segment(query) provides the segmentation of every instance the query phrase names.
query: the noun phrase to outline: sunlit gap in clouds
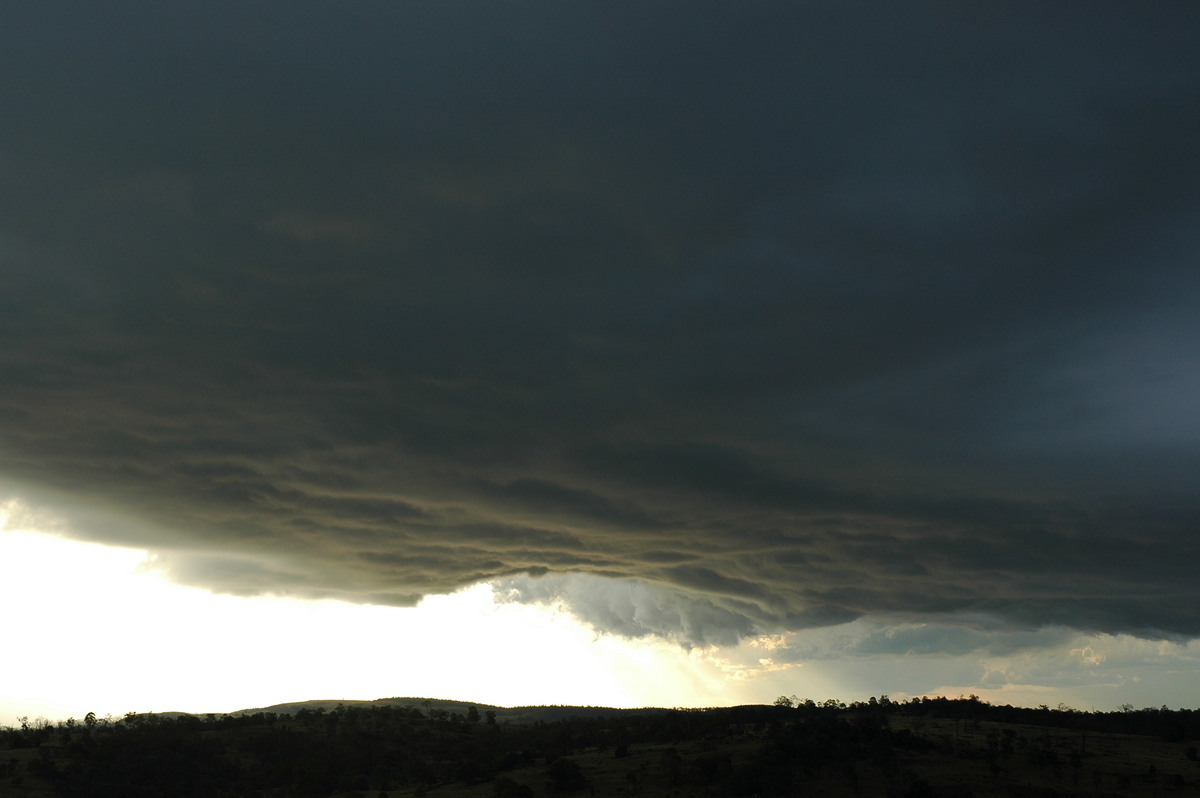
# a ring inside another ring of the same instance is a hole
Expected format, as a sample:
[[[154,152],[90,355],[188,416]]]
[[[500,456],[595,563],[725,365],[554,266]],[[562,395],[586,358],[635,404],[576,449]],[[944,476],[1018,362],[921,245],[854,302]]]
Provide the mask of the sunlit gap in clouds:
[[[994,703],[1114,709],[1126,702],[1140,706],[1193,705],[1200,660],[1200,643],[1084,633],[1062,628],[1006,629],[971,623],[865,618],[846,624],[771,635],[747,635],[735,644],[688,646],[661,634],[602,632],[580,618],[572,601],[593,600],[585,614],[624,595],[642,609],[673,610],[670,595],[656,597],[645,583],[566,574],[545,583],[523,577],[525,594],[514,598],[513,579],[477,584],[449,595],[430,595],[412,609],[265,595],[249,597],[220,594],[172,582],[149,550],[81,542],[66,537],[64,525],[13,503],[0,504],[0,607],[4,608],[6,651],[0,682],[0,726],[22,716],[60,718],[156,711],[222,712],[314,699],[366,699],[396,696],[447,698],[499,705],[711,706],[769,702],[779,695],[851,701],[886,692],[898,700],[917,695],[977,695]]]
[[[596,632],[559,604],[499,602],[492,584],[478,584],[450,595],[429,596],[412,609],[271,596],[244,597],[218,594],[168,581],[149,551],[80,542],[29,526],[30,515],[12,502],[0,507],[0,606],[6,607],[5,636],[13,645],[0,686],[0,725],[24,715],[62,719],[94,712],[100,715],[155,711],[221,712],[312,699],[369,699],[392,696],[452,698],[499,705],[552,704],[704,706],[765,701],[779,691],[768,654],[751,646],[734,653],[712,648],[686,648],[658,638],[631,639]],[[726,653],[746,654],[744,663]]]

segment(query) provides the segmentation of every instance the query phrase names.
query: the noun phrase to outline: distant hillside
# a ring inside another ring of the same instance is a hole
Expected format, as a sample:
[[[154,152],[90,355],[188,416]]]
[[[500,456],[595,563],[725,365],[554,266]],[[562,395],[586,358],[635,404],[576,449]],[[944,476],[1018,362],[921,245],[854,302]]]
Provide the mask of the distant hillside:
[[[344,700],[322,699],[280,704],[265,707],[239,710],[228,714],[235,716],[242,716],[265,712],[287,715],[293,715],[302,710],[315,710],[334,711],[340,706],[349,708],[394,707],[415,709],[427,714],[432,711],[466,716],[472,706],[480,713],[492,711],[497,722],[527,723],[537,721],[547,722],[577,718],[591,718],[632,714],[659,713],[667,710],[658,708],[623,709],[604,707],[558,705],[505,707],[475,702],[417,697],[392,697],[369,700]]]
[[[972,698],[890,701],[886,696],[859,703],[797,701],[781,697],[775,705],[688,710],[579,707],[504,707],[420,698],[394,698],[375,701],[308,701],[222,715],[137,715],[0,729],[0,797],[9,798],[523,798],[626,796],[633,798],[741,798],[812,795],[834,798],[1062,798],[1194,795],[1200,792],[1200,710],[1147,709],[1105,713],[995,706]]]

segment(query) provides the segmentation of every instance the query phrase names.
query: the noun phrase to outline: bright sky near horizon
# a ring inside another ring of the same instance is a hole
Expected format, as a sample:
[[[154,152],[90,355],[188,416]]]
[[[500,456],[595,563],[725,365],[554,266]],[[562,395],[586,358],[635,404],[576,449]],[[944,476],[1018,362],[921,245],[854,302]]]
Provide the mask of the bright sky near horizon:
[[[0,725],[15,725],[20,717],[60,720],[94,713],[119,717],[128,712],[223,712],[312,699],[373,699],[396,695],[464,700],[496,705],[703,706],[768,703],[780,695],[860,701],[879,684],[892,685],[891,696],[976,694],[995,703],[1069,705],[1107,710],[1140,697],[1155,701],[1166,689],[1186,698],[1200,655],[1200,647],[1101,638],[1064,640],[1006,662],[1004,657],[974,657],[947,672],[943,658],[836,655],[844,641],[825,641],[831,649],[807,663],[788,659],[795,635],[760,636],[733,646],[688,649],[656,638],[633,640],[595,631],[562,607],[498,601],[492,586],[483,583],[450,595],[428,597],[412,609],[277,597],[237,597],[174,584],[157,571],[149,552],[76,541],[0,522],[0,606],[6,607],[5,634],[12,645],[0,681]],[[973,674],[979,679],[920,691],[930,677]],[[1047,684],[1012,682],[1028,676],[1050,680]],[[1064,660],[1078,671],[1064,677]],[[1102,668],[1115,652],[1116,668]],[[1096,678],[1080,680],[1079,668]]]
[[[5,636],[11,643],[0,680],[0,725],[13,724],[16,717],[78,718],[93,710],[98,715],[153,711],[220,712],[316,698],[371,699],[396,695],[470,700],[502,706],[560,703],[613,706],[702,706],[767,700],[762,688],[712,654],[657,641],[628,641],[594,632],[559,608],[495,602],[491,587],[483,583],[451,595],[428,597],[413,609],[275,597],[236,597],[171,583],[155,570],[153,559],[146,551],[79,542],[35,530],[6,528],[0,532],[0,606],[5,606]]]

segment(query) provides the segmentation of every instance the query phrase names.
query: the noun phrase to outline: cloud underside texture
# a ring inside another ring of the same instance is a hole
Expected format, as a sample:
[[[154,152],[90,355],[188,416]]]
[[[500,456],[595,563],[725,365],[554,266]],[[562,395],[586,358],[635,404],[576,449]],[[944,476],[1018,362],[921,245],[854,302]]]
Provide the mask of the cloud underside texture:
[[[525,4],[518,8],[454,1],[434,4],[273,5],[245,9],[124,4],[122,9],[6,12],[0,61],[7,92],[0,136],[0,477],[31,505],[54,510],[79,537],[150,548],[177,579],[227,592],[274,592],[400,605],[481,580],[504,579],[517,600],[565,599],[603,629],[703,642],[878,616],[911,619],[989,616],[1011,626],[1199,636],[1199,322],[1200,66],[1193,43],[1200,15],[1186,4],[1090,4],[1086,10],[986,3],[967,14],[932,4]],[[619,590],[524,576],[574,572],[621,579]]]

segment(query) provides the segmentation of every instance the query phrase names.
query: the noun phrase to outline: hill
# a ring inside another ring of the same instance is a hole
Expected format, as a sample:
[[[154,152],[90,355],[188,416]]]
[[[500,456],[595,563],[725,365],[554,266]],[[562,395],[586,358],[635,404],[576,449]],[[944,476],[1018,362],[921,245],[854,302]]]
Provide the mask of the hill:
[[[0,730],[0,796],[233,798],[536,798],[574,795],[637,796],[765,796],[795,795],[983,798],[993,796],[1150,796],[1200,793],[1200,711],[1156,709],[1110,713],[991,706],[974,698],[890,701],[886,697],[849,705],[833,701],[690,710],[553,707],[514,708],[514,718],[502,719],[501,709],[452,701],[398,698],[364,702],[304,702],[217,716],[128,715],[125,719]]]
[[[284,715],[294,715],[303,710],[336,711],[339,707],[360,708],[395,707],[420,710],[427,715],[441,713],[467,715],[473,706],[479,713],[492,712],[497,722],[528,723],[538,721],[545,722],[572,718],[601,717],[617,714],[642,713],[657,713],[665,710],[652,708],[636,709],[621,709],[605,707],[555,705],[505,707],[474,702],[416,697],[393,697],[370,700],[359,700],[323,699],[281,704],[260,708],[239,710],[229,714],[239,716],[261,713],[274,713]]]

